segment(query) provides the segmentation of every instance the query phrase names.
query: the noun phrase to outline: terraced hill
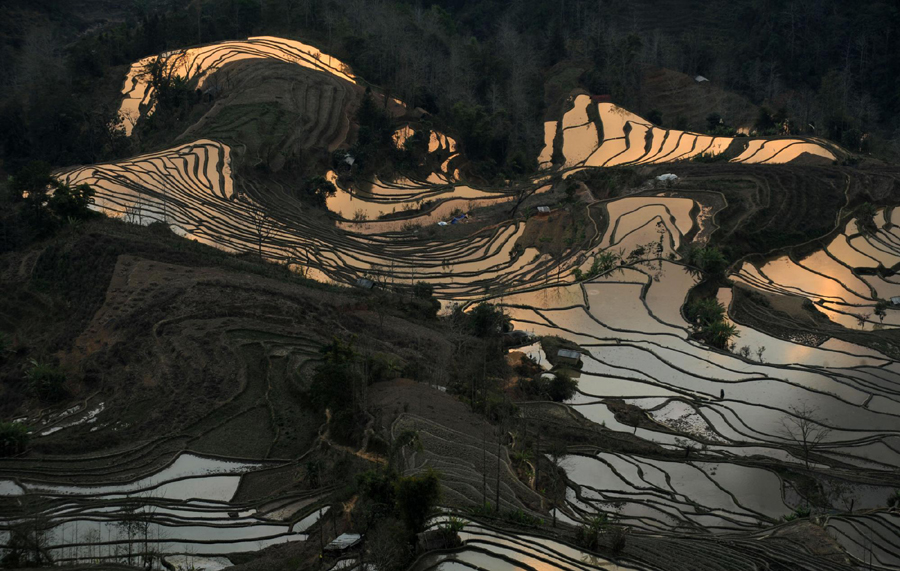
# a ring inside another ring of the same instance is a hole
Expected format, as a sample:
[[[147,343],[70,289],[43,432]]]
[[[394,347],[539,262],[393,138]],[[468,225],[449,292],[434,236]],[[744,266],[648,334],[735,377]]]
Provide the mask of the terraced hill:
[[[0,413],[31,428],[28,451],[0,461],[0,543],[39,537],[38,559],[136,565],[152,543],[157,555],[227,557],[247,570],[313,564],[326,539],[363,525],[352,519],[358,496],[343,485],[354,472],[390,463],[406,476],[436,469],[441,475],[444,507],[466,518],[454,547],[424,555],[413,568],[835,569],[872,561],[884,569],[897,568],[895,526],[886,501],[900,484],[900,376],[893,298],[900,253],[892,206],[900,200],[900,172],[894,167],[856,169],[837,164],[851,154],[819,139],[717,137],[660,128],[619,107],[577,93],[565,115],[545,125],[544,171],[529,179],[487,189],[460,179],[466,150],[449,135],[432,132],[428,149],[439,169],[424,180],[350,180],[331,171],[313,173],[337,184],[327,216],[311,216],[288,186],[243,174],[255,163],[277,170],[290,155],[312,149],[326,152],[353,140],[348,120],[361,81],[341,63],[298,42],[255,37],[168,54],[165,65],[202,90],[222,86],[209,110],[168,148],[122,161],[61,169],[60,180],[96,189],[94,209],[119,220],[96,221],[2,258],[2,324],[21,348],[4,371],[20,381],[0,384]],[[544,375],[575,377],[578,389],[562,402],[522,399],[524,379],[502,367],[488,372],[487,350],[452,319],[427,319],[418,314],[416,282],[426,282],[446,313],[488,302],[501,309],[525,340],[508,357]],[[304,384],[336,339],[358,343],[368,369],[378,355],[389,377],[345,396],[364,402],[352,446],[337,436],[332,412],[313,408]],[[56,359],[67,374],[68,402],[46,407],[22,390],[26,356]],[[695,300],[722,303],[719,326],[735,328],[723,344],[704,343]],[[123,112],[154,113],[140,61],[129,75]],[[508,416],[475,404],[489,380],[520,401]],[[581,366],[563,367],[556,350],[575,347]],[[717,273],[703,267],[707,255],[724,253]],[[583,535],[599,520],[604,530],[593,544]],[[393,145],[410,136],[410,126],[398,123]],[[624,545],[615,545],[612,530],[628,528]],[[328,565],[354,567],[360,562],[352,555]],[[410,433],[418,446],[393,447]]]
[[[640,117],[609,103],[594,104],[589,96],[581,94],[574,97],[571,108],[558,123],[551,122],[545,126],[547,148],[541,154],[544,165],[549,166],[548,158],[553,156],[551,149],[559,149],[564,158],[566,167],[586,166],[593,167],[669,163],[689,160],[699,157],[713,158],[722,155],[731,162],[750,164],[782,164],[800,161],[829,164],[842,154],[825,141],[787,138],[767,139],[744,139],[729,137],[718,137],[658,128]],[[551,139],[548,133],[555,130],[557,135]]]

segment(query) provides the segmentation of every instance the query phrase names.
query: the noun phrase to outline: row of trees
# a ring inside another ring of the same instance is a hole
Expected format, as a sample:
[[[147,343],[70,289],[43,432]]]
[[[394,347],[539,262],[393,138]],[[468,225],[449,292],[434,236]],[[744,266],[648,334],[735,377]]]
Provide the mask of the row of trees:
[[[0,196],[0,253],[19,248],[35,240],[48,237],[67,225],[88,219],[96,215],[90,208],[94,201],[94,190],[87,184],[72,186],[53,177],[50,173],[50,165],[44,162],[36,161],[29,164],[18,172],[16,176],[9,179],[5,196]]]

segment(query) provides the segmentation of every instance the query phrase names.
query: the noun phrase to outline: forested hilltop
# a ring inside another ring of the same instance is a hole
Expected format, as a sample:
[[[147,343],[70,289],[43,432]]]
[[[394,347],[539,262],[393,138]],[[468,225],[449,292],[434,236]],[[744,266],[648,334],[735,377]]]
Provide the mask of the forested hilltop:
[[[0,0],[0,567],[188,571],[488,570],[731,571],[900,571],[900,213],[900,82],[898,1],[569,0],[437,2],[350,0]]]
[[[143,57],[186,46],[263,34],[301,38],[351,65],[357,73],[407,103],[431,112],[439,124],[458,135],[468,157],[486,172],[513,176],[533,171],[542,141],[542,119],[579,85],[665,126],[717,133],[743,127],[769,134],[786,133],[827,137],[850,150],[890,158],[898,153],[900,118],[900,7],[889,1],[788,0],[524,1],[438,1],[430,4],[407,1],[225,0],[107,2],[103,0],[6,0],[0,7],[0,142],[3,169],[9,173],[36,159],[59,165],[96,162],[141,152],[141,141],[127,141],[116,118],[116,98],[128,65]],[[725,101],[716,112],[691,108],[689,92],[678,86],[685,78],[668,75],[659,68],[710,79],[712,85],[742,96],[757,106],[747,126],[746,105]]]

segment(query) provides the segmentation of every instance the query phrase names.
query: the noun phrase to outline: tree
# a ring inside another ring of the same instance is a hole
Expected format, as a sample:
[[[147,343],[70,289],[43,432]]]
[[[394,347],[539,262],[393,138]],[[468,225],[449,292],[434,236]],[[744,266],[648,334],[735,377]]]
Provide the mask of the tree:
[[[578,381],[566,373],[561,371],[555,374],[548,384],[547,391],[550,398],[556,402],[563,402],[572,398],[577,391]]]
[[[25,192],[31,194],[31,192],[45,190],[53,183],[53,179],[51,175],[51,167],[46,161],[32,161],[24,167],[10,180],[9,187],[13,201],[23,200]]]
[[[702,329],[702,337],[706,342],[714,347],[721,349],[726,349],[729,345],[730,340],[734,337],[739,337],[740,335],[735,325],[724,321],[717,321],[708,325]]]
[[[726,319],[726,309],[716,298],[703,298],[690,303],[685,309],[686,315],[693,328],[694,336],[698,339],[714,347],[725,350],[733,337],[740,337],[735,325],[730,323]]]
[[[484,302],[474,307],[468,314],[468,322],[472,333],[478,337],[489,337],[501,333],[508,323],[508,318],[504,313],[502,309],[489,303]]]
[[[798,406],[790,406],[791,415],[782,421],[781,436],[800,450],[807,469],[810,469],[810,458],[820,447],[822,443],[832,431],[821,424],[821,420],[817,419],[818,409],[804,405]]]
[[[387,571],[402,571],[407,569],[414,553],[411,543],[407,539],[403,523],[394,518],[389,518],[380,522],[378,526],[372,531],[368,538],[368,552],[376,569]]]
[[[333,183],[323,176],[319,175],[307,179],[303,184],[301,188],[303,198],[310,203],[316,206],[324,208],[328,198],[335,195],[337,189]]]
[[[887,302],[883,300],[879,300],[876,304],[874,311],[875,315],[879,317],[879,318],[882,323],[887,314],[887,310],[889,306]]]
[[[258,250],[258,254],[261,259],[263,258],[263,245],[269,238],[275,230],[274,224],[267,211],[261,205],[251,201],[248,210],[250,217],[251,227],[254,233]]]
[[[55,402],[60,400],[66,396],[67,392],[64,386],[66,379],[65,373],[60,369],[48,363],[31,359],[30,361],[31,365],[26,374],[26,378],[29,392],[40,400],[46,402]]]
[[[411,476],[399,478],[395,487],[397,512],[410,534],[414,535],[422,531],[432,510],[441,497],[439,474],[432,469],[422,473]]]
[[[86,219],[94,214],[90,209],[90,205],[94,203],[94,190],[88,184],[80,184],[74,187],[57,180],[53,193],[49,198],[47,206],[61,221],[78,220]]]
[[[875,234],[878,229],[874,219],[878,209],[872,204],[867,202],[859,206],[856,212],[856,225],[859,232],[863,234]]]
[[[4,422],[0,424],[0,457],[14,456],[24,451],[27,445],[29,437],[27,427],[21,423],[8,422]]]
[[[48,548],[50,541],[47,532],[47,528],[51,524],[41,517],[28,516],[20,519],[9,531],[7,543],[3,547],[4,553],[0,562],[6,567],[16,568],[23,567],[39,567],[54,563]]]
[[[704,247],[688,246],[684,253],[684,259],[685,263],[698,269],[704,274],[711,278],[718,279],[723,277],[728,267],[728,262],[724,255],[717,247],[711,246]]]
[[[727,309],[716,298],[702,298],[687,305],[686,310],[687,317],[692,324],[704,326],[723,320]]]

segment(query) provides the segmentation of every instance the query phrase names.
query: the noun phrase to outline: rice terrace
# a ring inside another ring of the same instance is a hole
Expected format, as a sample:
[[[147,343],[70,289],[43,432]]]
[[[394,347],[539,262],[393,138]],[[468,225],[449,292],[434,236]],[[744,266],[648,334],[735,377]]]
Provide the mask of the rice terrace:
[[[8,1],[0,12],[0,568],[423,571],[667,570],[778,571],[900,570],[900,180],[900,7],[884,1],[633,0],[550,2],[352,0]]]

